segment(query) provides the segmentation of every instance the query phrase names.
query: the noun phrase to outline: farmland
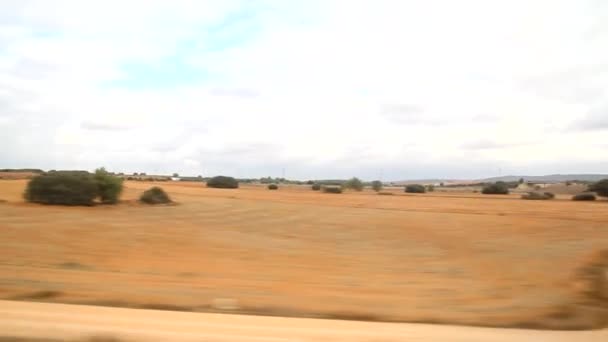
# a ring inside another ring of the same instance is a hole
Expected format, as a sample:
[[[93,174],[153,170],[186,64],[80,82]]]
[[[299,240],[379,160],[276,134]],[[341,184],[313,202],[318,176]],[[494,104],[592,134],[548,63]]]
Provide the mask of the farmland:
[[[199,182],[158,182],[177,203],[165,206],[146,206],[136,201],[140,193],[154,184],[128,180],[119,206],[61,207],[26,203],[21,199],[26,180],[0,180],[0,299],[11,299],[200,311],[395,321],[431,322],[511,327],[570,328],[593,327],[605,324],[605,310],[582,303],[574,275],[593,253],[608,246],[608,204],[605,200],[592,203],[571,202],[564,196],[551,201],[522,201],[518,195],[482,195],[468,192],[405,194],[395,188],[393,196],[379,196],[371,191],[324,194],[303,186],[282,187],[276,192],[252,185],[232,190],[206,188]]]

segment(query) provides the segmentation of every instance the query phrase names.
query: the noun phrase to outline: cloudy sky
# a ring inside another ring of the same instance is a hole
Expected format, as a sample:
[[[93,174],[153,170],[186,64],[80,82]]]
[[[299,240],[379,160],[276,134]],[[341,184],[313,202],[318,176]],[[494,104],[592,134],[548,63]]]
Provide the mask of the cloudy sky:
[[[206,175],[226,174],[241,177],[280,176],[303,179],[359,176],[364,179],[471,178],[510,174],[589,173],[608,171],[608,2],[579,0],[475,1],[370,1],[196,1],[54,1],[0,0],[0,168],[87,169],[103,166],[114,171]]]

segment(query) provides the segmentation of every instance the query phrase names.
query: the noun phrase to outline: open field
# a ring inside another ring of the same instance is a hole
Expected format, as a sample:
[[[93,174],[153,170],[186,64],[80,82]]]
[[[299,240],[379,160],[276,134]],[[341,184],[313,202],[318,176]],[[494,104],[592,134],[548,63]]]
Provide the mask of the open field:
[[[382,197],[371,192],[336,194],[315,193],[307,187],[290,187],[272,191],[254,185],[235,190],[206,189],[201,183],[158,182],[179,204],[170,206],[147,207],[134,201],[151,183],[127,182],[121,205],[89,207],[55,207],[23,203],[24,180],[0,180],[0,280],[0,298],[187,310],[398,321],[433,322],[510,327],[571,328],[596,327],[606,325],[606,303],[591,303],[582,297],[573,276],[594,251],[608,248],[608,201],[584,203],[559,199],[551,201],[522,201],[518,195],[491,196],[468,193],[396,194]]]
[[[421,324],[361,322],[292,318],[192,313],[95,307],[91,306],[0,301],[0,341],[21,342],[56,342],[60,341],[83,342],[173,341],[242,342],[266,341],[291,342],[341,341],[346,342],[413,342],[417,341],[446,342],[534,342],[541,341],[564,342],[605,342],[608,338],[608,330],[588,331],[537,331],[512,329],[442,326]]]

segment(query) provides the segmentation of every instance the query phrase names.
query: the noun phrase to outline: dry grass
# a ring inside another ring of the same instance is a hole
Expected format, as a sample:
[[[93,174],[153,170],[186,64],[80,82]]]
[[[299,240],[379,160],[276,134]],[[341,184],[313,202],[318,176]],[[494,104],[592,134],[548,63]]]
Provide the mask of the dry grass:
[[[201,311],[214,310],[212,304],[218,298],[232,299],[239,304],[236,312],[450,323],[499,326],[525,326],[541,328],[585,328],[598,326],[597,316],[582,318],[580,293],[572,288],[572,276],[591,252],[608,246],[608,202],[585,203],[563,200],[530,202],[519,199],[519,195],[496,196],[467,193],[445,193],[378,195],[373,191],[348,192],[336,197],[312,191],[310,187],[284,186],[280,192],[269,192],[265,187],[246,186],[235,190],[209,189],[199,183],[163,182],[162,187],[181,205],[152,207],[136,203],[141,192],[153,184],[145,182],[127,182],[122,205],[85,208],[52,207],[23,203],[21,196],[26,181],[0,181],[0,194],[9,202],[0,206],[0,298],[27,298],[40,293],[61,293],[40,300]]]

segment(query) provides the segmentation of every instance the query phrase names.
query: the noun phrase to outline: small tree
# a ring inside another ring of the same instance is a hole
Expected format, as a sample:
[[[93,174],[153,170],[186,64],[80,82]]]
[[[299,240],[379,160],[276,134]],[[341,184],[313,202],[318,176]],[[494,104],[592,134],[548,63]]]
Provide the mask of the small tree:
[[[123,188],[123,179],[119,177],[114,176],[105,170],[106,169],[102,167],[95,170],[94,178],[98,188],[98,193],[102,203],[111,204],[117,203]]]
[[[408,193],[425,193],[426,191],[425,187],[423,185],[417,184],[410,184],[405,187],[405,192]]]
[[[522,178],[520,178],[518,182],[519,184],[523,184],[524,183],[524,179]]]
[[[599,196],[604,197],[608,197],[608,179],[603,179],[591,185],[590,185],[588,190],[594,192]]]
[[[343,190],[341,186],[324,186],[323,188],[323,192],[327,193],[340,194],[344,191]]]
[[[239,183],[238,182],[235,178],[226,176],[215,176],[208,180],[206,185],[208,186],[206,187],[217,188],[221,188],[234,189],[239,187]]]
[[[27,201],[37,203],[57,205],[84,205],[89,206],[94,204],[94,201],[98,194],[98,188],[96,183],[90,173],[80,173],[56,171],[51,173],[42,174],[33,178],[28,182],[24,196]]]
[[[362,191],[364,187],[364,186],[363,182],[359,179],[355,177],[353,177],[345,182],[343,186],[343,187],[347,189],[351,189],[357,191]]]
[[[483,187],[482,192],[482,194],[507,194],[509,193],[509,189],[506,183],[500,181],[493,184],[489,184]]]
[[[179,175],[178,173],[174,173],[173,172],[172,177],[176,178],[180,176]]]
[[[140,201],[147,204],[164,204],[172,202],[170,198],[167,194],[162,188],[158,187],[153,187],[143,192],[140,198]]]
[[[434,192],[435,188],[436,187],[432,184],[426,186],[426,191],[430,192]]]
[[[374,191],[378,192],[382,190],[383,186],[382,182],[378,180],[375,180],[371,182],[371,186]]]
[[[278,190],[278,185],[276,184],[269,184],[268,187],[269,190]]]
[[[313,191],[317,191],[321,190],[321,185],[317,183],[314,184],[313,183],[311,187]]]

